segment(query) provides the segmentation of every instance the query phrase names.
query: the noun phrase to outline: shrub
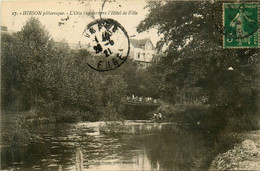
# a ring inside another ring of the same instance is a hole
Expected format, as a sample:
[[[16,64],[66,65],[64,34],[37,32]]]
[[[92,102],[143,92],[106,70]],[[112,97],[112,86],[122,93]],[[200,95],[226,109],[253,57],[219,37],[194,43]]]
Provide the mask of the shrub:
[[[123,120],[123,116],[119,114],[118,113],[116,109],[116,107],[113,103],[109,102],[108,102],[104,108],[101,112],[102,112],[101,120],[106,122],[107,121],[121,121]]]
[[[222,130],[225,126],[226,119],[224,114],[213,110],[213,108],[208,105],[203,104],[199,103],[185,103],[181,104],[179,103],[174,105],[164,104],[158,108],[155,112],[156,113],[161,113],[163,117],[163,119],[167,121],[174,122],[180,125],[186,125],[190,128],[194,129],[198,129],[213,133],[214,132]]]
[[[97,113],[95,113],[95,114],[89,111],[82,111],[81,113],[80,111],[81,120],[84,121],[97,121],[99,119],[100,115]]]
[[[101,120],[105,121],[105,125],[101,126],[100,128],[100,132],[106,135],[115,136],[120,136],[128,132],[127,128],[126,128],[124,119],[122,115],[118,114],[116,108],[113,103],[109,102],[108,102],[106,106],[102,111],[102,113]]]
[[[126,127],[125,122],[123,121],[111,121],[109,122],[105,122],[105,125],[101,126],[100,128],[100,132],[105,135],[116,136],[120,136],[125,134],[130,133],[130,129]]]
[[[204,120],[205,116],[209,113],[209,106],[197,103],[183,103],[185,104],[181,104],[169,105],[167,104],[162,106],[158,108],[156,112],[158,113],[162,113],[162,114],[165,119],[173,122],[182,123],[197,124],[198,122],[200,123]]]
[[[4,145],[11,146],[14,148],[28,144],[30,141],[31,135],[29,131],[29,126],[26,121],[26,117],[25,116],[21,114],[21,116],[17,116],[17,114],[15,114],[15,116],[2,115],[1,120],[2,128],[3,128],[1,132],[1,141]]]
[[[56,121],[62,123],[74,123],[80,121],[81,117],[80,112],[78,111],[66,111],[56,116]]]

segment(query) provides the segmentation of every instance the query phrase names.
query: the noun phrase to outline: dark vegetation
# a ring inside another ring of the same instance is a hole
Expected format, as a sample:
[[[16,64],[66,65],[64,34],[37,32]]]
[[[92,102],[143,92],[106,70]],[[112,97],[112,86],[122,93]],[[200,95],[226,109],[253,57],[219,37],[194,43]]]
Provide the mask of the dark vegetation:
[[[16,126],[21,127],[28,127],[32,124],[54,122],[66,122],[70,123],[82,121],[94,121],[103,120],[107,121],[114,120],[120,120],[124,118],[123,113],[125,106],[122,100],[127,96],[135,95],[144,96],[150,94],[153,90],[145,88],[148,81],[144,77],[145,71],[141,69],[139,71],[136,63],[129,59],[118,69],[107,72],[97,72],[88,67],[86,60],[90,53],[85,50],[71,50],[66,42],[55,42],[41,23],[35,18],[30,18],[23,27],[22,30],[13,34],[1,33],[1,112],[3,116],[15,116],[8,120],[2,119],[2,126],[6,128],[13,127],[5,134],[2,143],[12,142],[12,138],[19,134],[16,130]],[[31,139],[28,134],[26,139]]]
[[[1,62],[2,110],[17,113],[21,111],[28,111],[35,118],[54,118],[56,122],[70,122],[103,120],[108,121],[122,119],[125,106],[122,102],[123,97],[134,95],[159,98],[165,103],[154,112],[163,114],[164,120],[188,125],[192,130],[201,131],[211,134],[218,145],[215,149],[215,153],[221,148],[221,152],[240,140],[231,136],[218,136],[225,135],[229,132],[238,132],[257,128],[257,121],[259,117],[259,70],[258,49],[223,49],[222,40],[222,34],[218,29],[215,22],[212,18],[212,8],[214,4],[207,2],[201,2],[149,1],[147,7],[150,11],[146,18],[139,25],[137,29],[140,32],[146,31],[152,28],[156,28],[162,37],[156,46],[161,49],[166,43],[168,47],[164,55],[157,57],[150,67],[144,70],[138,69],[136,64],[128,59],[126,63],[116,70],[101,73],[90,69],[86,63],[87,50],[71,50],[66,43],[54,42],[44,28],[37,19],[31,18],[25,25],[21,31],[11,35],[7,34],[1,34]],[[194,98],[188,102],[184,100],[187,95]],[[22,127],[23,123],[17,122],[18,126]]]
[[[161,1],[157,2],[148,2],[149,15],[140,23],[137,29],[140,33],[154,27],[162,37],[160,42],[158,42],[157,47],[163,47],[165,44],[169,46],[164,56],[149,69],[152,76],[158,80],[157,85],[161,99],[166,103],[156,110],[164,115],[166,120],[170,120],[179,123],[187,123],[189,130],[203,132],[208,141],[209,153],[205,153],[205,157],[198,166],[207,166],[218,153],[224,152],[242,139],[237,133],[258,128],[257,122],[259,118],[259,61],[257,57],[259,53],[259,49],[224,49],[222,43],[223,30],[219,30],[218,25],[221,25],[221,15],[214,19],[213,10],[218,10],[214,7],[222,6],[221,2],[189,2]],[[187,95],[193,96],[196,100],[191,103],[184,100]]]
[[[87,51],[83,50],[71,50],[66,42],[54,42],[45,29],[36,18],[31,18],[25,25],[20,32],[15,33],[11,35],[2,33],[1,35],[2,41],[1,45],[2,67],[2,110],[16,112],[27,111],[40,117],[53,117],[59,122],[93,121],[98,120],[107,114],[107,110],[114,110],[119,114],[123,109],[122,98],[132,94],[139,89],[137,82],[137,65],[129,59],[123,66],[116,70],[103,73],[94,71],[87,66],[86,59],[89,55]]]
[[[161,1],[159,2],[149,2],[147,7],[150,11],[149,15],[140,23],[137,29],[140,32],[145,31],[151,28],[156,28],[162,37],[157,45],[160,49],[164,44],[169,44],[165,56],[155,63],[148,69],[150,74],[159,81],[156,81],[160,97],[169,104],[169,109],[160,108],[157,110],[167,110],[166,115],[174,120],[176,119],[182,122],[203,122],[209,126],[214,125],[216,130],[221,130],[238,131],[256,128],[256,122],[259,117],[259,61],[257,57],[259,49],[224,49],[222,43],[222,32],[216,27],[217,21],[212,18],[212,13],[213,7],[217,5],[221,6],[221,2],[214,3],[206,2],[185,2]],[[186,103],[182,100],[186,93],[196,97],[198,104]],[[186,40],[190,40],[188,44]]]

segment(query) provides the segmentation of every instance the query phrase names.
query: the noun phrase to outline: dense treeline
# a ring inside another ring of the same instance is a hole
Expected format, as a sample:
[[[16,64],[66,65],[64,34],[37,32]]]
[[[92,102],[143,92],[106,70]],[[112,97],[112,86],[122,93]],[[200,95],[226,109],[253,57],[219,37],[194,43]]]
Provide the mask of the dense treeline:
[[[216,21],[213,17],[212,9],[222,4],[207,2],[195,2],[149,1],[147,7],[150,12],[137,28],[139,32],[145,31],[155,27],[163,38],[157,43],[157,47],[161,49],[164,45],[168,47],[164,55],[155,60],[149,68],[143,70],[138,68],[134,62],[128,59],[126,63],[119,68],[109,72],[96,72],[88,67],[86,61],[87,51],[70,49],[66,43],[54,42],[44,28],[37,19],[31,18],[26,24],[21,31],[11,35],[2,33],[1,53],[2,57],[2,109],[10,111],[30,111],[45,116],[55,116],[61,121],[95,120],[107,118],[112,119],[122,114],[124,107],[122,101],[123,97],[133,95],[159,98],[165,102],[158,110],[169,120],[180,122],[198,123],[222,129],[242,130],[246,128],[250,129],[254,127],[259,116],[259,70],[258,49],[224,49],[222,43],[223,30],[219,32]],[[185,101],[186,96],[194,96],[196,104],[190,104]]]
[[[204,123],[200,125],[218,126],[222,129],[241,130],[254,128],[259,117],[259,61],[257,55],[260,53],[258,49],[224,49],[222,38],[225,31],[220,28],[222,20],[221,15],[216,15],[220,18],[214,18],[214,12],[217,12],[217,7],[222,7],[221,2],[192,2],[188,1],[184,2],[168,1],[150,1],[147,6],[149,13],[145,19],[140,23],[137,29],[140,33],[155,27],[162,38],[156,45],[160,48],[167,44],[166,55],[148,69],[149,74],[153,76],[158,87],[158,92],[164,102],[169,102],[171,105],[162,106],[158,112],[163,112],[171,118],[179,119],[182,122]],[[180,104],[182,97],[188,90],[194,92],[199,89],[198,94],[201,98],[200,103],[196,105],[192,104]]]
[[[121,67],[115,70],[108,72],[98,72],[91,69],[87,66],[86,58],[90,54],[85,50],[71,50],[66,42],[54,42],[46,30],[36,18],[30,18],[24,26],[21,31],[13,34],[1,34],[2,41],[1,45],[2,67],[2,109],[8,111],[29,111],[37,115],[45,117],[55,117],[62,122],[74,122],[80,120],[97,120],[105,116],[108,117],[115,114],[121,115],[124,105],[121,103],[124,96],[138,93],[139,86],[136,79],[137,72],[137,66],[133,61],[129,60]]]
[[[258,120],[260,119],[259,112],[259,49],[225,49],[222,44],[223,30],[219,30],[219,19],[213,19],[213,12],[216,6],[222,6],[221,2],[169,1],[148,1],[147,7],[150,12],[137,28],[138,33],[155,27],[162,38],[157,44],[157,48],[168,47],[164,55],[157,56],[150,67],[143,69],[139,69],[136,63],[129,59],[120,68],[107,72],[98,72],[91,69],[87,66],[86,58],[90,54],[84,50],[71,50],[66,42],[54,42],[48,32],[36,18],[30,18],[20,32],[10,34],[1,33],[1,109],[22,115],[21,111],[32,114],[32,118],[53,118],[57,122],[68,122],[106,120],[121,120],[125,108],[131,119],[138,115],[132,115],[132,111],[140,110],[136,107],[129,109],[123,105],[123,99],[127,96],[140,96],[158,98],[163,101],[162,105],[152,113],[161,113],[165,122],[174,122],[182,128],[193,128],[189,130],[199,130],[208,139],[215,139],[206,142],[209,147],[204,154],[201,162],[208,166],[218,152],[225,151],[239,141],[239,137],[227,134],[233,131],[237,132],[256,128]],[[10,128],[1,133],[1,140],[8,144],[24,144],[30,141],[30,129],[27,123],[31,118],[31,116],[11,120],[4,128]],[[110,130],[117,134],[124,130],[124,125],[115,123],[107,125],[102,131]]]

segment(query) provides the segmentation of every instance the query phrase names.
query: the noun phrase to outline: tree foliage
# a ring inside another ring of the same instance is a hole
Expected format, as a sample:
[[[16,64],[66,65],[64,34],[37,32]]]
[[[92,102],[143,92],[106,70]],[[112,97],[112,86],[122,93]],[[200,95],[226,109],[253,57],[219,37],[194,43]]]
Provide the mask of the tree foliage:
[[[121,100],[125,97],[126,87],[125,81],[122,76],[126,69],[121,69],[118,74],[110,72],[106,74],[94,71],[88,67],[86,59],[90,54],[85,50],[71,50],[66,42],[54,42],[47,31],[36,18],[30,18],[23,27],[22,30],[14,34],[2,34],[1,52],[2,60],[2,105],[4,110],[11,110],[15,111],[28,110],[33,110],[38,114],[47,117],[53,116],[58,117],[63,117],[59,120],[65,121],[68,118],[81,116],[75,116],[75,113],[83,116],[81,118],[94,120],[99,118],[105,111],[108,105],[106,104],[112,104],[116,111],[120,112],[122,107]]]
[[[136,29],[140,32],[145,31],[151,28],[157,28],[158,34],[162,35],[162,39],[157,44],[157,48],[167,45],[166,56],[162,57],[160,61],[153,65],[154,70],[153,74],[158,75],[160,94],[164,100],[173,103],[178,102],[179,96],[188,89],[194,89],[198,87],[202,88],[202,94],[206,95],[208,102],[213,108],[212,112],[219,116],[220,119],[223,114],[224,120],[220,121],[224,123],[231,118],[241,119],[245,122],[250,119],[250,124],[258,114],[259,90],[259,63],[257,59],[258,49],[223,49],[222,44],[222,32],[218,31],[216,24],[213,18],[213,12],[215,3],[207,2],[200,2],[188,1],[184,2],[168,1],[149,1],[147,6],[149,13],[146,18],[142,21]]]

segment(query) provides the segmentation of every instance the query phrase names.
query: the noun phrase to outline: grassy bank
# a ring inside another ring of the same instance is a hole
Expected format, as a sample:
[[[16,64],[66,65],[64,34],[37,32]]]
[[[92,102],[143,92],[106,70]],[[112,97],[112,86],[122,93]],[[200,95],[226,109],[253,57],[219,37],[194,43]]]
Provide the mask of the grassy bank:
[[[28,144],[30,141],[31,136],[30,131],[30,125],[28,121],[28,115],[30,114],[23,112],[16,113],[10,112],[1,112],[1,146],[22,146]]]
[[[176,123],[182,128],[184,128],[192,132],[198,132],[203,134],[207,148],[207,150],[202,152],[201,156],[205,156],[197,160],[195,166],[193,166],[197,169],[202,168],[209,168],[213,160],[220,154],[224,153],[233,148],[235,145],[240,143],[245,140],[248,133],[251,130],[259,129],[257,115],[249,114],[236,115],[229,113],[231,111],[220,110],[220,107],[218,107],[200,103],[181,103],[173,105],[164,104],[153,113],[161,113],[163,117],[163,121],[168,121]]]
[[[30,111],[19,112],[3,111],[1,113],[1,145],[4,146],[23,146],[28,144],[33,138],[32,129],[30,129],[34,126],[39,124],[60,123],[75,123],[81,121],[94,121],[96,120],[91,113],[87,112],[73,111],[65,111],[61,113],[63,114],[51,115],[43,115],[38,113],[34,110],[30,110]]]
[[[192,130],[203,131],[212,134],[218,134],[221,132],[233,132],[237,133],[247,131],[259,129],[259,125],[258,121],[260,117],[258,113],[254,112],[226,110],[223,106],[217,106],[208,104],[198,103],[177,103],[173,105],[171,104],[163,104],[156,110],[151,113],[161,113],[162,115],[163,121],[176,123],[180,125],[185,125]]]

